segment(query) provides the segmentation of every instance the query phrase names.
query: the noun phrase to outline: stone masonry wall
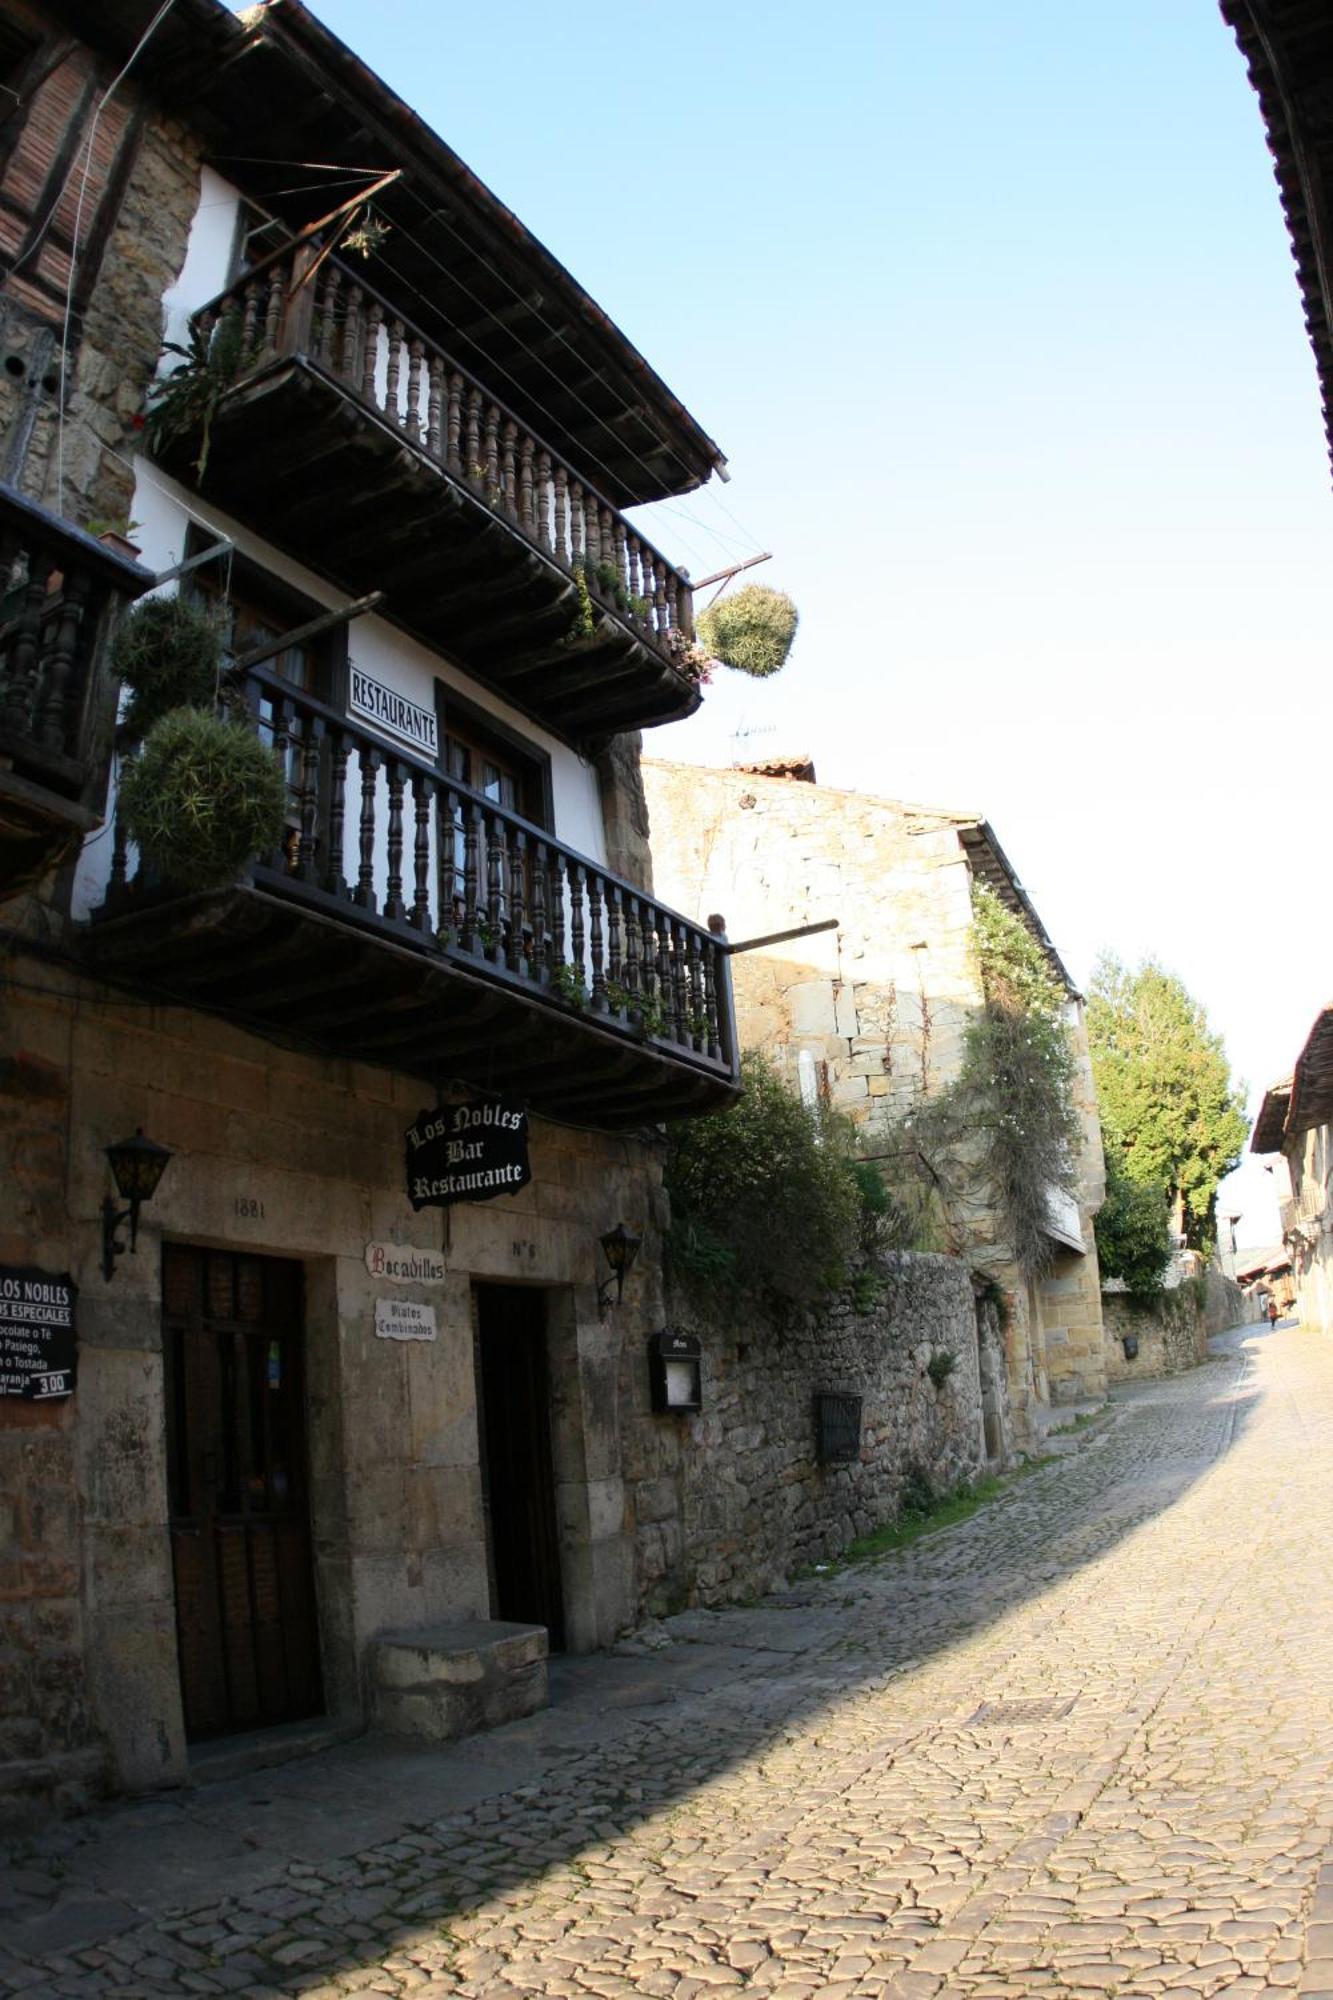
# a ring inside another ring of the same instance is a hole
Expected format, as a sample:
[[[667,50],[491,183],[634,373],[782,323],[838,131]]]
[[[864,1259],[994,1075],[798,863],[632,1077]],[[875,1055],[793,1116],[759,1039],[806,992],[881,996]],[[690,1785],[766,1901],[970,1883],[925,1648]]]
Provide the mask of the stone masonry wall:
[[[678,765],[646,758],[641,766],[651,819],[656,887],[665,900],[700,921],[719,911],[733,940],[836,917],[837,930],[738,955],[731,961],[741,1048],[762,1050],[805,1092],[813,1089],[867,1130],[871,1153],[878,1128],[953,1081],[961,1069],[967,1032],[984,1003],[971,903],[971,870],[959,830],[967,816],[741,771]],[[1009,1298],[1006,1350],[1012,1412],[1021,1437],[1028,1435],[1031,1406],[1096,1399],[1105,1392],[1099,1275],[1091,1220],[1105,1193],[1101,1134],[1081,1006],[1068,1009],[1081,1143],[1076,1221],[1085,1251],[1061,1250],[1045,1282],[1031,1286],[1016,1268],[1004,1216],[983,1183],[968,1189],[946,1247],[994,1277]]]
[[[1188,1284],[1164,1292],[1155,1303],[1137,1302],[1124,1293],[1103,1293],[1107,1379],[1110,1383],[1155,1378],[1181,1373],[1206,1359],[1208,1335],[1205,1312],[1194,1285]],[[1133,1361],[1126,1358],[1122,1341],[1126,1334],[1137,1338],[1140,1349]]]
[[[57,397],[42,386],[58,365],[59,322],[23,284],[9,281],[0,292],[0,350],[22,364],[21,372],[0,371],[0,468],[24,493],[79,523],[128,515],[135,480],[129,460],[136,444],[137,424],[161,351],[164,293],[179,273],[199,192],[199,145],[184,126],[151,110],[131,144],[134,151],[116,220],[105,243],[92,294],[75,332],[64,421],[62,486],[57,467]],[[64,128],[59,114],[43,123],[43,103],[70,95],[63,69],[92,73],[91,53],[74,48],[38,93],[28,124],[50,149]],[[138,111],[132,79],[117,96],[127,113]],[[24,172],[42,175],[42,156],[34,152]]]
[[[375,1633],[490,1612],[474,1362],[473,1280],[520,1282],[546,1289],[554,1470],[568,1644],[576,1651],[610,1643],[635,1615],[617,1389],[624,1343],[641,1359],[649,1327],[662,1324],[660,1162],[655,1144],[532,1122],[532,1184],[510,1198],[414,1215],[404,1191],[403,1132],[433,1095],[421,1080],[277,1047],[200,1013],[126,999],[33,957],[10,959],[0,1023],[0,1260],[72,1275],[78,1287],[78,1385],[70,1400],[50,1406],[0,1401],[0,1799],[72,1803],[92,1788],[146,1789],[185,1777],[167,1494],[161,1303],[162,1240],[300,1260],[304,1271],[311,1512],[326,1706],[332,1715],[362,1716],[365,1651]],[[142,1213],[137,1254],[122,1256],[109,1282],[100,1269],[99,1206],[111,1183],[103,1148],[139,1126],[174,1154],[156,1196]],[[621,1218],[644,1240],[621,1307],[604,1321],[597,1312],[598,1235]],[[387,1285],[367,1272],[365,1245],[385,1241],[446,1252],[448,1275],[436,1285]],[[386,1291],[433,1308],[437,1338],[407,1343],[375,1337],[375,1299]]]
[[[996,1454],[1004,1451],[1007,1421],[995,1318],[978,1310],[966,1265],[943,1256],[900,1254],[883,1258],[825,1312],[807,1314],[779,1327],[751,1318],[738,1328],[709,1323],[686,1301],[671,1300],[672,1324],[698,1332],[703,1344],[703,1410],[695,1416],[655,1416],[649,1411],[644,1357],[626,1351],[623,1383],[626,1497],[635,1536],[640,1606],[646,1617],[693,1605],[734,1601],[777,1586],[800,1566],[830,1558],[895,1517],[905,1482],[916,1469],[941,1493],[986,1470],[988,1429]],[[813,1394],[831,1389],[863,1397],[861,1454],[854,1463],[821,1465],[816,1458]],[[926,1370],[932,1355],[942,1350],[956,1357],[954,1371],[938,1390]],[[992,1421],[983,1421],[983,1392]]]
[[[1206,1294],[1206,1331],[1209,1336],[1255,1319],[1253,1306],[1234,1279],[1226,1275],[1214,1265],[1210,1265],[1205,1272]]]

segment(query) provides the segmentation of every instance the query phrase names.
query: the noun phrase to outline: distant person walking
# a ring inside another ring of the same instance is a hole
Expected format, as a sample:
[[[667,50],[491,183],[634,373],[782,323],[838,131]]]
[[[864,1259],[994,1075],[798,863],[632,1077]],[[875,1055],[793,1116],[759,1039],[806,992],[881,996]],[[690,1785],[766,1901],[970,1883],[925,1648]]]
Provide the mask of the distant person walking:
[[[1270,1295],[1267,1306],[1267,1313],[1270,1329],[1275,1328],[1279,1315],[1279,1309],[1276,1299]]]

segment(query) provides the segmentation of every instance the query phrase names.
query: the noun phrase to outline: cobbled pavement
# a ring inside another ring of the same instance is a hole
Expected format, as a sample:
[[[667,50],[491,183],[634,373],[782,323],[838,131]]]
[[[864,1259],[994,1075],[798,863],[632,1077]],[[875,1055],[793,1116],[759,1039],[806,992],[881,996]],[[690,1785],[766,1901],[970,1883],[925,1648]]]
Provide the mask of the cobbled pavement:
[[[663,1655],[598,1662],[583,1700],[431,1758],[394,1765],[392,1746],[364,1744],[309,1760],[297,1778],[266,1776],[94,1814],[25,1843],[0,1887],[0,1989],[29,1995],[401,1995],[709,1996],[729,1989],[774,2000],[1009,2000],[1009,1996],[1333,1996],[1333,1341],[1295,1328],[1224,1336],[1210,1362],[1184,1378],[1128,1390],[1061,1456],[964,1522],[871,1565],[820,1578],[750,1609],[682,1616]]]

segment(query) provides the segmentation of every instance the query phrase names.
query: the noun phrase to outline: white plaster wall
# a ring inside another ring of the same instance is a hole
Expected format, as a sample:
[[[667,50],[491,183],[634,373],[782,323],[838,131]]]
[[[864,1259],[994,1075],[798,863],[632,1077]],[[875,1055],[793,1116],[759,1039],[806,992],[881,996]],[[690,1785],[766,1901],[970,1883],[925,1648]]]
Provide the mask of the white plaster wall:
[[[600,869],[607,861],[598,781],[594,766],[440,655],[432,652],[381,617],[369,616],[354,621],[349,630],[349,659],[381,683],[432,712],[438,680],[550,757],[554,829],[558,838]],[[332,608],[348,601],[323,580],[167,476],[154,462],[138,455],[133,511],[143,563],[160,574],[183,559],[191,520],[231,540],[245,557],[319,604]],[[74,911],[81,918],[101,901],[110,870],[112,837],[106,825],[85,844],[76,877]],[[376,808],[380,842],[377,870],[382,890],[387,807],[383,777]],[[355,813],[350,789],[345,868],[355,876]],[[405,746],[385,731],[383,743],[404,755]],[[372,725],[358,718],[358,726],[376,735]],[[354,768],[349,774],[349,788],[358,782]]]
[[[214,297],[225,287],[241,198],[239,190],[206,165],[201,171],[199,204],[192,223],[184,262],[176,282],[163,295],[164,338],[184,345],[189,316]]]

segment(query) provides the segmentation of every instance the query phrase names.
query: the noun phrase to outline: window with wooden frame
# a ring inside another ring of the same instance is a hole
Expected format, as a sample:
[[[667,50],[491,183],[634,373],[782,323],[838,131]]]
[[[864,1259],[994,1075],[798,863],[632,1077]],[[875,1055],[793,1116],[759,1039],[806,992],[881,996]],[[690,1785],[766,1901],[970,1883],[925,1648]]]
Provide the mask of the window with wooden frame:
[[[550,757],[443,685],[437,682],[437,711],[439,718],[440,762],[447,778],[498,807],[544,829],[553,827]],[[452,897],[456,915],[461,915],[467,897],[464,810],[460,803],[453,808],[452,870],[448,856],[442,857],[442,873],[452,873]],[[507,910],[512,885],[505,880],[500,891]],[[485,897],[486,885],[478,884],[479,899]]]
[[[238,208],[236,228],[228,264],[227,281],[228,288],[265,258],[291,241],[292,231],[288,226],[268,214],[251,201],[242,198]]]

